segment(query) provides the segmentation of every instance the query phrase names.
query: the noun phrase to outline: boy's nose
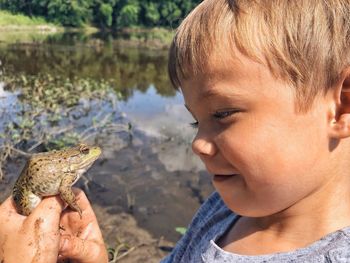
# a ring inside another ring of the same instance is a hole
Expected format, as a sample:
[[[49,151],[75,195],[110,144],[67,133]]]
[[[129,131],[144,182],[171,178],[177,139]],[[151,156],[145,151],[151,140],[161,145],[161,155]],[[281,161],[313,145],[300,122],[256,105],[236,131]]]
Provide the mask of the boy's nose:
[[[211,141],[209,139],[198,136],[198,134],[197,134],[192,143],[192,148],[193,152],[199,156],[199,157],[203,157],[207,156],[208,157],[213,156],[215,155],[217,150],[215,144]]]

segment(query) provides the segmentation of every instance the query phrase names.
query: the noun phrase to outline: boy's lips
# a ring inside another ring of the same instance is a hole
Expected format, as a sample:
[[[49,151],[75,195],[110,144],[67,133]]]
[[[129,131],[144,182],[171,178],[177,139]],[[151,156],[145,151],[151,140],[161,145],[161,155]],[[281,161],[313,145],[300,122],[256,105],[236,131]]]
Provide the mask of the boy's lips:
[[[216,174],[213,177],[213,181],[221,182],[232,178],[233,177],[237,176],[237,174],[224,175]]]

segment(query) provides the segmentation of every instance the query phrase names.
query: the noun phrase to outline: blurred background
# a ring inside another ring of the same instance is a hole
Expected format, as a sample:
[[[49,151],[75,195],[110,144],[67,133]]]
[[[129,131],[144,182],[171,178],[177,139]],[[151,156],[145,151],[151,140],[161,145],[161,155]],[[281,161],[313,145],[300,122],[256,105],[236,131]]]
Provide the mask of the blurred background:
[[[69,147],[80,142],[99,145],[104,153],[76,185],[85,191],[93,205],[102,229],[105,240],[109,249],[111,262],[157,262],[169,252],[183,233],[198,207],[213,190],[209,176],[200,162],[191,151],[191,141],[196,131],[188,124],[194,121],[183,105],[182,95],[172,88],[167,75],[167,54],[175,29],[181,21],[200,1],[196,0],[70,0],[0,0],[0,202],[10,195],[14,183],[29,156],[34,153]]]

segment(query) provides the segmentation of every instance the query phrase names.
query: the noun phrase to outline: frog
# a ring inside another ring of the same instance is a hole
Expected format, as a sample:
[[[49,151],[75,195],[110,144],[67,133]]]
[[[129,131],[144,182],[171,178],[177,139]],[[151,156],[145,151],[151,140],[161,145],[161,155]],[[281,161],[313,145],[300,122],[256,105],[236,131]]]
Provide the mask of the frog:
[[[60,150],[58,150],[33,154],[27,161],[24,167],[14,185],[12,193],[13,199],[18,213],[25,216],[29,216],[34,209],[44,197],[58,195],[73,210],[79,213],[80,218],[82,218],[82,210],[77,204],[75,195],[72,190],[72,187],[78,180],[92,165],[98,158],[102,152],[100,147],[96,146],[91,146],[81,143],[73,147]]]

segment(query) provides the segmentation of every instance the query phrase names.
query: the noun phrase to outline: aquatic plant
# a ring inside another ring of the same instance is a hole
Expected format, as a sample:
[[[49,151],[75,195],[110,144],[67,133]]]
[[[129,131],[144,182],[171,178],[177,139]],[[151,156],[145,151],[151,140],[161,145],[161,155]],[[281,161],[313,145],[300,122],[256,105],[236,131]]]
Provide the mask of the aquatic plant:
[[[182,227],[177,227],[176,226],[175,231],[182,235],[184,235],[186,233],[187,229],[188,228]]]
[[[4,82],[4,90],[10,92],[16,92],[17,96],[16,106],[11,115],[2,123],[0,139],[0,169],[8,157],[18,154],[27,155],[37,151],[42,151],[58,149],[92,139],[103,132],[129,132],[131,126],[122,118],[122,114],[116,109],[117,101],[121,95],[114,92],[109,82],[102,80],[97,80],[86,78],[65,78],[48,74],[32,75],[9,75],[3,74],[0,79]],[[0,178],[4,177],[0,170]]]

